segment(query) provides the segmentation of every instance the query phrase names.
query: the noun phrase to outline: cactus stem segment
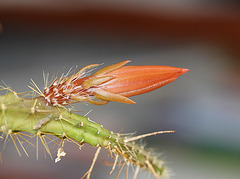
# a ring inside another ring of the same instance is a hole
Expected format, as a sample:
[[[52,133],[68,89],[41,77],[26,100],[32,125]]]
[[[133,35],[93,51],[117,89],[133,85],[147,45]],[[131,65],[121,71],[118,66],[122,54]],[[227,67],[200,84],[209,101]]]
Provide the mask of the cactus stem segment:
[[[142,168],[152,173],[157,178],[167,176],[167,169],[164,165],[161,159],[156,158],[153,154],[145,150],[141,145],[135,144],[135,141],[141,138],[162,133],[171,132],[174,131],[160,131],[133,137],[128,137],[129,135],[115,133],[104,128],[102,125],[92,121],[88,118],[84,116],[80,116],[71,112],[66,108],[48,103],[44,97],[30,98],[25,98],[21,97],[9,89],[10,93],[0,96],[0,130],[3,134],[4,142],[2,152],[8,142],[12,142],[20,156],[22,151],[28,156],[29,156],[24,146],[24,142],[36,148],[36,155],[37,161],[40,156],[39,153],[39,147],[41,144],[44,148],[44,155],[48,154],[52,158],[52,150],[57,151],[57,157],[54,162],[60,161],[62,157],[66,155],[63,149],[63,145],[66,140],[77,144],[80,149],[85,143],[98,148],[94,156],[92,164],[87,173],[83,177],[87,177],[89,179],[95,163],[101,149],[104,148],[108,150],[112,159],[115,157],[110,174],[114,172],[116,166],[121,162],[122,165],[116,176],[116,179],[126,164],[126,177],[128,174],[128,165],[136,165],[136,170],[133,176],[136,178],[139,168]],[[32,144],[34,135],[36,138],[36,145]],[[122,157],[123,161],[119,162]],[[51,136],[55,137],[56,139],[52,138]]]

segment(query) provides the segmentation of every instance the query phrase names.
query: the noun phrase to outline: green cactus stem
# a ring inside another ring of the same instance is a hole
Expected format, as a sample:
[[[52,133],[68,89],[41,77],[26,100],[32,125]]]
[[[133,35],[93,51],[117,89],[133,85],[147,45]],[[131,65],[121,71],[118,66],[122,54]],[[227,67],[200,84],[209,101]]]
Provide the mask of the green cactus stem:
[[[48,103],[43,97],[31,98],[24,98],[19,96],[16,92],[12,91],[4,95],[0,96],[0,132],[4,133],[6,137],[13,137],[14,135],[26,132],[36,135],[41,141],[45,147],[47,152],[51,155],[48,147],[42,138],[46,135],[52,135],[60,139],[62,142],[68,139],[74,140],[77,144],[82,145],[86,143],[98,148],[92,165],[86,175],[89,178],[94,165],[101,148],[108,149],[113,159],[112,152],[115,157],[115,161],[111,173],[114,169],[118,161],[119,157],[122,157],[122,169],[126,163],[128,167],[129,164],[135,165],[137,169],[134,176],[136,178],[139,168],[143,168],[146,170],[151,172],[157,178],[164,177],[164,178],[168,177],[168,170],[164,165],[163,161],[159,159],[139,145],[120,134],[114,133],[106,129],[100,124],[91,121],[89,118],[72,113],[68,108],[58,106],[54,106]],[[61,145],[58,152],[58,157],[65,156]],[[14,144],[16,146],[15,141]]]

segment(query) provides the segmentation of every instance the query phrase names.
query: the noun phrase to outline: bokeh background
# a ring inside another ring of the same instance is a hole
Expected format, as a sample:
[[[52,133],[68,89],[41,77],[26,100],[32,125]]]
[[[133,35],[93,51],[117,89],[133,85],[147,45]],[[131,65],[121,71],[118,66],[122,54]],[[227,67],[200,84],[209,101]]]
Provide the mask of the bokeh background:
[[[104,63],[105,66],[125,60],[132,60],[131,65],[164,65],[188,68],[192,70],[172,83],[153,92],[131,98],[138,103],[134,105],[111,103],[104,106],[97,106],[81,104],[76,106],[82,115],[93,109],[88,116],[93,120],[102,124],[106,128],[116,132],[141,134],[161,130],[176,130],[176,133],[151,137],[143,140],[147,147],[152,148],[164,159],[171,170],[172,178],[177,179],[236,179],[240,178],[240,33],[240,5],[238,1],[204,0],[176,0],[142,1],[136,0],[110,1],[106,0],[94,1],[75,0],[61,1],[37,0],[33,1],[21,0],[16,1],[0,0],[0,79],[19,92],[28,91],[29,82],[31,77],[40,87],[43,87],[43,71],[55,76],[64,72],[77,65],[81,67],[94,63]],[[27,147],[30,157],[23,156],[19,157],[12,143],[8,143],[3,154],[3,162],[0,166],[0,178],[80,178],[89,169],[96,148],[85,145],[80,152],[77,146],[70,144],[65,144],[65,150],[67,154],[62,161],[56,164],[40,150],[39,158],[37,162],[35,148]],[[107,175],[111,168],[103,165],[103,161],[110,160],[107,152],[102,152],[92,173],[92,178],[103,179],[112,178],[116,175],[117,169],[111,177]],[[141,171],[138,178],[154,178],[151,174]],[[133,176],[133,170],[129,171],[129,178]],[[123,171],[119,178],[126,178]]]

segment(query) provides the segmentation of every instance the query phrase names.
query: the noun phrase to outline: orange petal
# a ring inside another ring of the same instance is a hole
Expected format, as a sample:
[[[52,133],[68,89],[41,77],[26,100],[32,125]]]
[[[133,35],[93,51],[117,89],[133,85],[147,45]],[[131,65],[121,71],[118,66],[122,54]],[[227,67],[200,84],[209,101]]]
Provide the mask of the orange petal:
[[[140,94],[149,92],[167,84],[177,79],[177,77],[189,71],[188,69],[180,68],[165,66],[126,66],[124,67],[123,67],[108,73],[105,75],[111,76],[111,75],[115,77],[114,79],[108,82],[101,85],[99,85],[99,88],[107,91],[112,93],[116,93],[124,96],[127,97],[138,95]]]

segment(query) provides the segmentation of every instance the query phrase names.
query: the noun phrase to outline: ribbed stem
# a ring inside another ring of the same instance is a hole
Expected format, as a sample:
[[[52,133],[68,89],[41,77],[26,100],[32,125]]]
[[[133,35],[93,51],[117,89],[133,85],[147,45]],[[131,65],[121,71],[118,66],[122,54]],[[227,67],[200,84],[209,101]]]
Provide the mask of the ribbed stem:
[[[91,121],[86,117],[72,113],[66,108],[53,106],[47,103],[43,97],[33,98],[25,98],[19,97],[15,92],[11,92],[0,97],[0,131],[9,135],[24,132],[28,132],[40,136],[47,134],[53,135],[61,139],[72,138],[80,144],[88,143],[93,146],[105,148],[116,154],[115,156],[119,155],[123,157],[124,161],[145,169],[153,173],[156,177],[167,176],[167,170],[160,159],[158,159],[153,155],[142,147],[132,142],[125,142],[123,137],[119,134],[114,133],[108,130],[104,129],[102,125]]]

